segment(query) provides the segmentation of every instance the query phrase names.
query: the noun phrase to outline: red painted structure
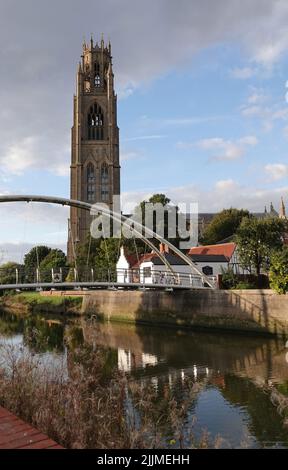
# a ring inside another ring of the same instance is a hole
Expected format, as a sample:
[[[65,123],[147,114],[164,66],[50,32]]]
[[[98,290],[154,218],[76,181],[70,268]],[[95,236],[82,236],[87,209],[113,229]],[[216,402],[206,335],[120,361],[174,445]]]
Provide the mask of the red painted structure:
[[[10,412],[0,406],[0,449],[63,449],[63,447],[58,444],[47,436],[23,421]]]

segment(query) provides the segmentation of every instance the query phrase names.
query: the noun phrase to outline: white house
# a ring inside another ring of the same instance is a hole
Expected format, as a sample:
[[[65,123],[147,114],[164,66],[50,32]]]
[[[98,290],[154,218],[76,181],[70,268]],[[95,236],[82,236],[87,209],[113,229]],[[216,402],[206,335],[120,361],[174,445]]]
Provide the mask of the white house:
[[[202,280],[196,272],[194,274],[189,265],[179,257],[169,252],[166,246],[160,245],[160,250],[171,267],[172,273],[155,252],[146,253],[138,258],[140,259],[125,254],[124,248],[121,248],[121,253],[116,266],[117,272],[117,282],[122,283],[126,283],[137,282],[143,284],[175,284],[175,283],[188,286],[192,285],[196,287],[202,287],[203,283]]]
[[[249,271],[240,266],[236,243],[230,242],[229,243],[201,246],[191,248],[187,253],[201,271],[208,275],[212,275],[216,276],[230,268],[236,274],[249,274]]]
[[[131,255],[127,255],[129,254],[125,253],[124,247],[121,247],[120,252],[120,256],[118,260],[116,265],[117,277],[117,282],[122,283],[129,283],[133,282],[133,278],[135,281],[136,270],[132,268],[136,264],[137,260],[137,256]]]
[[[230,242],[232,243],[227,243],[212,245],[200,246],[191,248],[187,253],[191,258],[198,268],[200,270],[205,274],[209,276],[211,275],[216,276],[229,268],[233,269],[235,273],[238,266],[236,243]]]
[[[195,273],[191,269],[180,257],[171,253],[166,245],[160,244],[160,251],[170,265],[173,271],[177,275],[173,275],[155,252],[146,253],[138,258],[133,255],[127,255],[122,247],[121,252],[117,265],[117,281],[121,283],[130,283],[135,282],[143,284],[175,284],[190,285],[198,287],[203,285],[201,278]],[[190,257],[200,272],[211,278],[215,281],[216,277],[231,268],[235,273],[246,274],[249,272],[240,267],[237,255],[237,248],[236,244],[231,242],[215,245],[200,246],[191,248],[186,254]]]

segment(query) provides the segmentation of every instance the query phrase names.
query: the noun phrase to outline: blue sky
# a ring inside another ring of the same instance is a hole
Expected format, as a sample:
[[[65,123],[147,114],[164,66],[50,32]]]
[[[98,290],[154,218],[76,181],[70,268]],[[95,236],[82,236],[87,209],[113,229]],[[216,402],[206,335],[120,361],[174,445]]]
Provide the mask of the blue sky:
[[[79,0],[45,1],[26,0],[20,4],[15,0],[0,0],[1,73],[0,78],[0,192],[4,194],[29,193],[69,197],[70,128],[72,123],[72,100],[75,87],[75,74],[84,34],[88,39],[92,30],[95,39],[111,37],[115,79],[118,96],[118,122],[120,129],[121,167],[121,189],[124,208],[156,192],[164,192],[175,202],[198,202],[200,212],[214,212],[233,206],[259,212],[272,202],[278,210],[281,195],[288,204],[288,104],[286,100],[288,73],[288,4],[282,0],[225,0],[181,1],[163,0],[143,2],[128,0],[87,1],[85,10]],[[25,244],[42,243],[64,247],[67,235],[67,211],[62,208],[19,204],[1,207],[0,251],[3,259],[16,258]]]

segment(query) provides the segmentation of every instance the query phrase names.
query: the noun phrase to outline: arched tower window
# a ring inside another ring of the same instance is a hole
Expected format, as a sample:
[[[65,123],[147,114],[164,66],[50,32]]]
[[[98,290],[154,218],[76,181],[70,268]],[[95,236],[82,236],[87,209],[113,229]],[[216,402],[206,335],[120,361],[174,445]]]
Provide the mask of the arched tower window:
[[[104,118],[102,110],[100,106],[96,103],[93,103],[95,104],[91,106],[89,110],[88,117],[88,140],[103,140],[104,138]]]
[[[91,163],[90,162],[87,166],[87,201],[90,202],[95,202],[96,198],[96,181],[95,168],[93,164]]]
[[[99,88],[101,85],[101,81],[100,76],[101,75],[97,74],[96,73],[94,81],[95,87]]]
[[[101,197],[102,201],[106,202],[109,201],[109,174],[108,165],[105,163],[103,163],[101,169]]]
[[[100,67],[99,63],[95,62],[94,65],[94,84],[97,88],[101,87],[101,82],[100,71]]]

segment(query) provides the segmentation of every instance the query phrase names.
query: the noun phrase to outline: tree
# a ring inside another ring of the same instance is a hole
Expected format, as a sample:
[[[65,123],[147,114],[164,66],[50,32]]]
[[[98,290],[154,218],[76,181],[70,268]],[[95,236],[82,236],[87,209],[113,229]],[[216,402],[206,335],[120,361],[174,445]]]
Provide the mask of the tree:
[[[96,268],[100,274],[100,271],[105,272],[114,270],[119,256],[120,246],[124,246],[128,254],[136,254],[135,251],[140,256],[147,251],[147,246],[142,239],[137,237],[125,238],[120,239],[111,237],[109,238],[91,238],[89,233],[85,242],[78,247],[76,265],[77,263],[78,270],[83,272],[89,268]],[[145,225],[145,206],[146,202],[154,204],[158,203],[167,206],[171,200],[163,194],[155,194],[147,201],[142,201],[134,210],[134,214],[136,214],[136,220]],[[164,221],[160,221],[166,225],[168,224],[168,214],[166,210],[164,214]],[[157,245],[159,245],[158,240],[150,240]],[[155,219],[153,229],[157,231]]]
[[[109,274],[111,277],[111,273],[114,273],[116,269],[116,264],[118,260],[119,254],[119,239],[115,238],[109,238],[101,240],[100,244],[94,264],[96,271],[100,276],[105,278]]]
[[[258,277],[262,269],[268,270],[271,255],[274,250],[281,249],[283,245],[283,235],[287,227],[287,223],[283,220],[276,218],[258,219],[254,216],[249,218],[244,218],[240,226],[237,231],[236,240],[240,262],[244,268],[254,268]]]
[[[144,200],[135,208],[134,213],[137,217],[137,220],[141,221],[142,225],[146,225],[147,221],[145,212],[146,204],[150,203],[154,205],[159,204],[164,207],[164,217],[157,220],[156,214],[154,211],[153,218],[153,226],[147,228],[152,228],[154,232],[159,234],[176,246],[179,246],[180,237],[178,229],[179,225],[179,220],[182,215],[179,211],[178,207],[170,204],[171,200],[164,194],[158,193],[160,194],[155,194],[148,199],[148,201]],[[175,236],[172,238],[169,234],[168,226],[170,215],[172,221],[175,216]],[[140,240],[136,238],[139,252],[146,250],[145,244]],[[160,242],[156,238],[152,238],[151,241],[154,245],[158,247]],[[184,223],[186,229],[186,215]],[[130,244],[131,247],[131,241]]]
[[[85,278],[90,279],[91,275],[91,268],[93,268],[95,275],[94,279],[103,280],[108,280],[108,272],[112,273],[115,271],[116,265],[119,255],[120,249],[120,245],[122,245],[122,241],[117,238],[109,237],[111,238],[99,238],[95,239],[88,236],[84,244],[79,246],[76,262],[79,278],[84,280]],[[71,272],[69,276],[69,280],[72,276],[73,280],[75,275]]]
[[[78,270],[79,277],[83,279],[85,274],[91,276],[90,268],[94,268],[95,278],[98,274],[99,278],[107,277],[108,270],[112,273],[115,269],[121,246],[124,246],[127,254],[132,254],[140,256],[147,251],[147,246],[140,237],[132,236],[128,238],[123,237],[122,239],[110,237],[111,238],[91,238],[89,233],[85,242],[78,247],[76,263]],[[160,204],[165,207],[163,220],[158,221],[157,225],[155,214],[153,220],[153,230],[156,232],[164,228],[164,237],[169,239],[170,242],[176,245],[179,243],[179,236],[172,239],[168,237],[168,225],[169,211],[175,211],[175,206],[170,205],[170,200],[165,194],[155,194],[147,200],[143,200],[140,204],[135,207],[134,212],[136,215],[136,220],[145,225],[145,203]],[[151,242],[156,246],[159,246],[159,240],[151,238]],[[68,279],[74,279],[73,269],[69,274]],[[176,208],[176,217],[179,216],[177,206]],[[131,223],[133,226],[133,221],[131,217]],[[176,229],[178,227],[176,219]],[[133,235],[133,230],[130,234]]]
[[[37,269],[44,258],[50,253],[51,250],[52,249],[46,246],[34,246],[24,257],[24,261],[26,281],[29,282],[34,282],[36,276],[35,274]]]
[[[42,260],[39,267],[41,275],[41,281],[46,282],[51,282],[52,278],[51,274],[52,272],[52,268],[58,271],[59,271],[59,268],[64,268],[66,265],[67,261],[65,253],[62,250],[58,249],[51,249],[47,256],[43,259]]]
[[[244,217],[251,217],[248,211],[243,209],[239,210],[234,208],[229,209],[225,209],[220,212],[214,216],[211,222],[205,230],[201,239],[201,242],[206,245],[214,244],[221,241],[233,236],[236,232],[242,221]]]
[[[271,258],[271,262],[269,275],[270,279],[270,285],[274,290],[280,294],[284,294],[288,292],[288,246],[283,246],[282,250],[277,251],[272,254]]]
[[[16,269],[18,269],[18,273],[19,277],[21,275],[21,271],[23,271],[23,265],[20,264],[15,262],[8,262],[0,266],[0,284],[14,284],[16,281]],[[17,279],[20,281],[20,278]]]

